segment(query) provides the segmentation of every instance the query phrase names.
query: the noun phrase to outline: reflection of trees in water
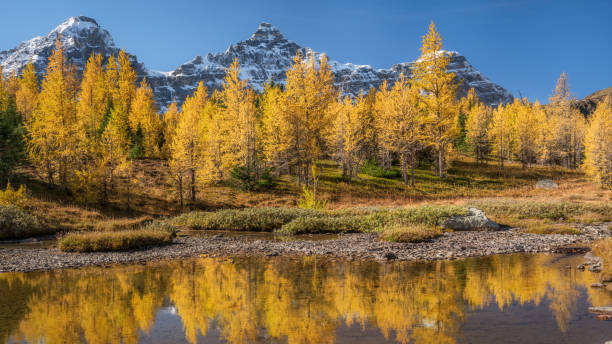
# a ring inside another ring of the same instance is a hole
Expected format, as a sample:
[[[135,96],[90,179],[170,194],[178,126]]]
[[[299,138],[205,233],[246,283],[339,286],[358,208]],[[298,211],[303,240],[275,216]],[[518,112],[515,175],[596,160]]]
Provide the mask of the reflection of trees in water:
[[[199,333],[205,334],[214,320],[223,338],[232,343],[264,341],[268,338],[286,339],[289,343],[333,343],[338,326],[356,324],[364,328],[368,323],[378,328],[386,338],[401,342],[454,343],[466,310],[495,306],[504,309],[513,303],[538,305],[546,299],[560,329],[564,332],[574,312],[581,287],[585,287],[596,281],[598,275],[570,270],[553,263],[554,257],[543,255],[514,255],[422,264],[404,263],[382,264],[374,262],[336,262],[309,258],[293,261],[258,259],[240,259],[235,261],[212,259],[187,260],[143,266],[116,267],[109,269],[94,268],[43,273],[0,275],[0,314],[11,314],[8,318],[0,317],[0,340],[7,341],[11,335],[16,339],[51,343],[87,341],[91,343],[136,343],[142,331],[148,334],[165,299],[173,303],[183,323],[186,338],[194,344]],[[607,305],[612,298],[609,292],[587,288],[589,301],[595,305]]]

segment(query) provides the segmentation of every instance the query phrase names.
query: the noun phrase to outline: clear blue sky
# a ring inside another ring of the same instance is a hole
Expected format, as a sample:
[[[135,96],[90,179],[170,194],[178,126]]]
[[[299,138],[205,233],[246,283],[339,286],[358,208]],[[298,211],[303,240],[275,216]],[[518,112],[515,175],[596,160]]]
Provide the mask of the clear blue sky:
[[[0,24],[0,50],[12,48],[22,41],[46,33],[69,16],[84,15],[93,17],[111,33],[117,45],[136,55],[151,69],[170,70],[198,55],[225,50],[230,43],[247,39],[263,20],[278,27],[285,36],[303,46],[327,53],[334,60],[372,65],[376,68],[387,68],[395,63],[409,61],[418,57],[420,42],[430,20],[434,20],[444,39],[445,48],[458,51],[489,78],[516,95],[520,91],[523,95],[546,102],[560,73],[566,71],[575,96],[581,98],[596,90],[612,86],[612,1],[515,0],[441,1],[382,1],[373,0],[331,1],[281,1],[197,1],[177,0],[167,1],[105,0],[93,1],[71,0],[13,1],[3,3]]]

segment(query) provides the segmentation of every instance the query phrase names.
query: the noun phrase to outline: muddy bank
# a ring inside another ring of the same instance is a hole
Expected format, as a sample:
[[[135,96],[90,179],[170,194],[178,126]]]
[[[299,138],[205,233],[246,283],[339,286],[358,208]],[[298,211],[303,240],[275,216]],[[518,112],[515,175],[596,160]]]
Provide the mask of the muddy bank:
[[[450,232],[429,242],[419,243],[395,243],[380,241],[375,234],[351,234],[339,235],[335,238],[326,240],[298,240],[283,241],[219,234],[211,236],[190,236],[177,238],[172,245],[136,251],[97,253],[64,253],[55,248],[0,248],[0,272],[21,272],[81,267],[86,266],[103,266],[120,263],[144,263],[150,261],[205,256],[308,256],[312,255],[348,259],[400,260],[425,260],[452,259],[510,253],[524,253],[553,252],[559,248],[570,244],[585,243],[611,234],[606,225],[585,226],[579,235],[542,235],[530,234],[514,229],[492,232]]]

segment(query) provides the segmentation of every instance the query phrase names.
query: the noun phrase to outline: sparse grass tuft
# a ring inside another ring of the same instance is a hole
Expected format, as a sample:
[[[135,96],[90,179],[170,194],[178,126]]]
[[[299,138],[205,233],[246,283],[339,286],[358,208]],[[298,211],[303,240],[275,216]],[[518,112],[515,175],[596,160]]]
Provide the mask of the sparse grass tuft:
[[[526,232],[536,234],[567,234],[576,235],[581,232],[573,226],[568,224],[550,223],[541,222],[536,220],[536,222],[529,224],[524,225]]]
[[[0,204],[0,239],[17,239],[30,237],[49,233],[49,231],[42,227],[36,217],[13,205],[5,206]]]
[[[89,224],[85,229],[96,231],[113,231],[130,230],[137,229],[153,221],[153,218],[149,216],[141,216],[136,218],[106,218]]]
[[[433,239],[442,235],[442,231],[439,227],[434,227],[422,224],[416,225],[393,225],[385,227],[380,233],[380,238],[387,241],[398,242],[411,243],[427,241]]]

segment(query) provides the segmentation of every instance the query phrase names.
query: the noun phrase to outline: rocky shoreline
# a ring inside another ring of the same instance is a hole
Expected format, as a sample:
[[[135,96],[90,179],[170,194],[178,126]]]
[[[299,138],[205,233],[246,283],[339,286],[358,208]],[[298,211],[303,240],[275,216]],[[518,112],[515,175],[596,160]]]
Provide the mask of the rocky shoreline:
[[[611,234],[606,225],[585,226],[579,235],[541,235],[525,233],[518,229],[513,229],[491,232],[474,231],[470,232],[449,232],[438,238],[428,242],[416,243],[396,243],[380,241],[375,234],[345,234],[333,239],[321,240],[296,239],[288,241],[264,239],[255,239],[244,236],[218,234],[206,237],[194,236],[178,237],[172,245],[135,251],[92,253],[64,253],[55,248],[36,248],[8,247],[0,248],[0,272],[24,272],[82,267],[87,266],[107,266],[115,264],[141,264],[151,261],[207,256],[218,257],[245,256],[317,256],[346,259],[400,260],[425,260],[454,259],[501,254],[524,253],[555,252],[567,245],[586,243]]]

